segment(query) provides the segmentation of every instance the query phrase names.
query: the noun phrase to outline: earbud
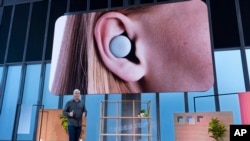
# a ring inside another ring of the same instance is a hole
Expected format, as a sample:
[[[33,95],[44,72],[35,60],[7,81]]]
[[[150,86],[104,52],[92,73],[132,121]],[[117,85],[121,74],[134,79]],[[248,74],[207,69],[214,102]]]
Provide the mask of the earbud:
[[[117,36],[116,36],[111,40],[110,45],[110,50],[112,54],[116,57],[120,58],[125,57],[130,53],[131,49],[131,43],[129,39],[127,39],[129,38],[123,35],[119,35]]]

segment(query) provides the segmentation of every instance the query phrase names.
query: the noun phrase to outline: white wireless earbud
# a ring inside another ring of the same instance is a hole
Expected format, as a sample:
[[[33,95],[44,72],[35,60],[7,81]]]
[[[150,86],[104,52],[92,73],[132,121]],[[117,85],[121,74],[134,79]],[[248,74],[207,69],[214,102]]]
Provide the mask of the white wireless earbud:
[[[131,47],[131,43],[129,39],[127,39],[129,38],[123,35],[120,35],[115,37],[111,40],[110,46],[110,50],[112,54],[116,57],[121,58],[126,56],[130,53]]]

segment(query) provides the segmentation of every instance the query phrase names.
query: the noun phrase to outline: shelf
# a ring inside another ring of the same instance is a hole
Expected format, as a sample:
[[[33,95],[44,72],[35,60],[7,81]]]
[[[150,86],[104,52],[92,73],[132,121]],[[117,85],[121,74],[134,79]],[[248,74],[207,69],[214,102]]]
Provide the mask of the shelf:
[[[151,117],[112,117],[104,116],[106,117],[101,117],[99,118],[106,119],[151,119]]]
[[[142,139],[144,141],[152,141],[152,127],[151,120],[152,122],[150,107],[151,102],[149,101],[128,100],[120,101],[109,101],[105,100],[107,101],[101,101],[100,108],[100,124],[99,137],[99,141],[109,140],[116,141],[124,140],[137,141],[138,139]],[[148,114],[148,116],[146,117],[140,117],[136,116],[140,113],[141,110],[145,110]]]
[[[100,134],[100,136],[118,136],[116,135],[123,136],[151,136],[151,134]]]

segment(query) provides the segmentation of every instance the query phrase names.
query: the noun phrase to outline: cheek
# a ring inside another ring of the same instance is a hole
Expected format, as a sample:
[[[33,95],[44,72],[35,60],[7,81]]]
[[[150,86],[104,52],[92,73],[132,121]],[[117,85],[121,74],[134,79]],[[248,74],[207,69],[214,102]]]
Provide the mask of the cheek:
[[[161,67],[161,68],[168,67],[174,67],[182,65],[188,66],[197,63],[204,63],[204,61],[210,61],[211,55],[211,50],[209,30],[206,8],[201,9],[203,10],[198,10],[200,13],[193,14],[196,10],[190,9],[186,9],[186,15],[181,14],[178,16],[172,17],[163,16],[152,21],[145,21],[143,30],[141,30],[140,43],[141,47],[145,48],[146,59],[150,66]]]
[[[146,61],[149,67],[148,67],[151,73],[159,73],[159,69],[164,70],[174,70],[178,69],[181,70],[186,69],[190,69],[190,66],[195,66],[197,67],[192,67],[193,71],[199,70],[204,65],[211,62],[211,50],[209,34],[208,30],[191,29],[189,26],[190,30],[191,31],[185,30],[189,27],[185,27],[181,28],[177,28],[177,30],[173,31],[167,29],[160,31],[154,32],[153,36],[147,35],[144,40],[143,45],[145,48],[146,57]],[[159,68],[157,69],[153,69],[151,68]],[[158,72],[152,72],[156,70]]]

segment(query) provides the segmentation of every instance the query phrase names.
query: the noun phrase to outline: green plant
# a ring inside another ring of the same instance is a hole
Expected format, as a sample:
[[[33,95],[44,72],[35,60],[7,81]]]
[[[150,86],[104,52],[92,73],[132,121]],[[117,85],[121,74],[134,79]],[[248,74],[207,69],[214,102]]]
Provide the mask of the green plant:
[[[209,123],[208,133],[211,133],[211,136],[210,137],[214,139],[216,140],[214,141],[223,141],[224,136],[225,137],[227,130],[226,126],[222,123],[221,122],[218,118],[212,118],[210,122]]]
[[[66,132],[68,132],[68,121],[67,117],[62,114],[60,114],[59,117],[61,120],[61,125]]]
[[[144,109],[140,110],[140,115],[143,117],[148,117],[149,116],[148,112]]]

